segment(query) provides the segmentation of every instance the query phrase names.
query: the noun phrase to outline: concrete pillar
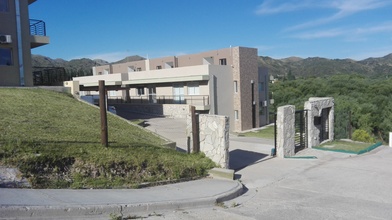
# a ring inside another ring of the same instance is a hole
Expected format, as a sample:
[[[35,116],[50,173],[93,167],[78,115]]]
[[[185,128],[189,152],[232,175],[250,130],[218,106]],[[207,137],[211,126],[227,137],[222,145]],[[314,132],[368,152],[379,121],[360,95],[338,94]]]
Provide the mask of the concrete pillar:
[[[389,147],[392,147],[392,132],[390,132],[389,135]]]
[[[277,112],[277,119],[276,123],[277,129],[277,157],[283,158],[293,156],[295,155],[295,106],[291,105],[284,106],[278,107]]]
[[[79,81],[64,81],[63,84],[64,87],[69,88],[69,91],[72,95],[79,96]]]

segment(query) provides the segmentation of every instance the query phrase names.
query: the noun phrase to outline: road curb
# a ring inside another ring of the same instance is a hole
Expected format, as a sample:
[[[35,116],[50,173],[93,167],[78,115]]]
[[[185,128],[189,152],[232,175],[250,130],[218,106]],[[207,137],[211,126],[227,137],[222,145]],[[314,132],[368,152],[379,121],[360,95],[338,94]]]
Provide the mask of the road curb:
[[[202,198],[198,198],[186,200],[177,200],[146,203],[130,204],[118,204],[96,205],[86,205],[64,206],[0,206],[0,219],[18,218],[19,219],[29,219],[58,218],[95,218],[93,217],[100,218],[109,217],[110,215],[121,216],[132,216],[136,213],[153,213],[162,210],[173,210],[198,207],[203,207],[212,206],[218,203],[230,200],[237,197],[243,193],[243,185],[238,181],[233,181],[233,187],[225,192],[221,192],[217,194]]]

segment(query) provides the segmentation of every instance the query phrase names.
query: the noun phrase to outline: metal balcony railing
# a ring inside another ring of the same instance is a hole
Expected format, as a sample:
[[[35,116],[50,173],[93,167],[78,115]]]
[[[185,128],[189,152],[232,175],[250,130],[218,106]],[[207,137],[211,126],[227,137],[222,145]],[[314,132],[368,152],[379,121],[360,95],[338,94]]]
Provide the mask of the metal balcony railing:
[[[144,95],[140,96],[131,96],[129,101],[125,103],[145,104],[186,104],[198,106],[206,106],[210,104],[209,101],[209,96],[207,95],[182,95],[178,96],[168,95]],[[108,103],[114,104],[117,103],[124,103],[126,102],[120,97],[110,97],[109,95],[108,99]]]
[[[30,20],[30,33],[31,35],[46,36],[46,27],[45,22],[41,20],[31,19]]]

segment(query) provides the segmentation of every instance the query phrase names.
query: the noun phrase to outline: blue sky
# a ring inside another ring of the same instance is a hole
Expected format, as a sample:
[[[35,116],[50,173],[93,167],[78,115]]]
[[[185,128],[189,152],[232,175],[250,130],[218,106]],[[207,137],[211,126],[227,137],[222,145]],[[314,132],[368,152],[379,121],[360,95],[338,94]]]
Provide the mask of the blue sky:
[[[360,60],[369,57],[382,57],[392,52],[392,0],[235,0],[61,0],[38,0],[30,6],[30,18],[46,21],[47,34],[50,38],[50,44],[33,50],[32,54],[38,54],[54,58],[62,58],[68,60],[82,57],[115,61],[131,55],[137,55],[152,58],[194,53],[233,46],[257,47],[259,55],[280,58],[295,56],[304,58],[311,57],[322,57],[334,59],[350,58]]]

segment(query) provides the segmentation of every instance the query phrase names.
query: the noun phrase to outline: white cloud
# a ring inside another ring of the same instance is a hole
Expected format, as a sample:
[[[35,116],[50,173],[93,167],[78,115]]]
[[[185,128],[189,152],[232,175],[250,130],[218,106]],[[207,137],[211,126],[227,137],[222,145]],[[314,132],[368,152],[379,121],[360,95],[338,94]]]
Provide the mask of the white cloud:
[[[392,34],[392,21],[384,23],[365,27],[349,29],[350,28],[339,28],[323,30],[315,31],[310,32],[310,31],[305,32],[296,34],[292,36],[293,38],[306,39],[330,38],[337,37],[345,37],[347,41],[362,41],[366,40],[365,36],[382,33],[387,33],[391,32]]]
[[[383,7],[392,4],[392,1],[388,0],[302,0],[280,1],[281,3],[276,4],[275,1],[267,0],[257,7],[256,14],[262,15],[275,14],[308,9],[323,8],[337,11],[329,16],[320,18],[307,22],[300,24],[295,25],[286,29],[285,31],[293,31],[300,30],[317,26],[325,24],[336,21],[351,15],[364,11],[371,10]]]
[[[323,5],[323,7],[330,8],[337,10],[337,12],[328,17],[326,17],[307,22],[287,28],[286,31],[291,31],[303,29],[317,26],[329,23],[360,12],[370,10],[376,9],[392,3],[391,1],[383,0],[334,0],[329,2],[331,3]]]
[[[264,15],[269,14],[276,14],[286,12],[295,11],[300,10],[305,8],[314,7],[315,5],[315,1],[309,0],[304,0],[286,1],[283,3],[279,5],[273,5],[273,1],[274,3],[275,1],[270,0],[266,0],[256,9],[256,14]]]
[[[346,33],[343,30],[339,29],[331,29],[329,30],[324,30],[313,32],[307,32],[294,35],[294,38],[305,39],[311,39],[324,38],[328,38],[340,36]]]

